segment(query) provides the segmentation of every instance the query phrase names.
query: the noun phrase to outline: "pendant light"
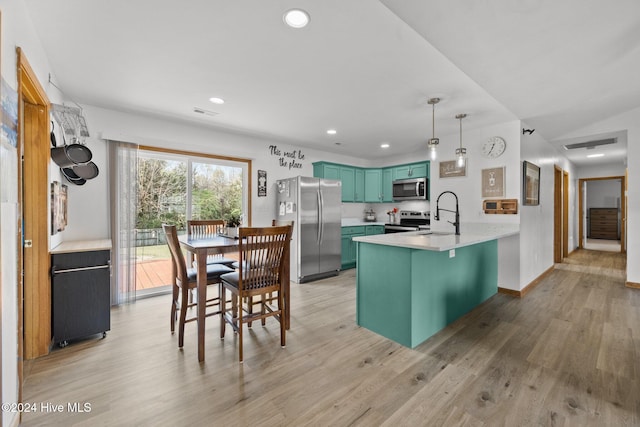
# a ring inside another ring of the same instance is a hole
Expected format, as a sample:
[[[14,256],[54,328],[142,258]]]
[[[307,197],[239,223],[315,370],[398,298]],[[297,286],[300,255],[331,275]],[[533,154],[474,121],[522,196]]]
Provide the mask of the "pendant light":
[[[432,138],[429,139],[427,145],[429,151],[430,159],[435,162],[437,155],[437,147],[439,143],[439,139],[435,137],[435,104],[440,103],[440,98],[431,98],[428,100],[428,104],[432,105]]]
[[[462,119],[466,117],[468,115],[463,113],[455,116],[455,118],[460,120],[460,144],[459,148],[457,148],[455,152],[457,159],[457,166],[460,167],[464,167],[466,162],[466,148],[462,148]]]

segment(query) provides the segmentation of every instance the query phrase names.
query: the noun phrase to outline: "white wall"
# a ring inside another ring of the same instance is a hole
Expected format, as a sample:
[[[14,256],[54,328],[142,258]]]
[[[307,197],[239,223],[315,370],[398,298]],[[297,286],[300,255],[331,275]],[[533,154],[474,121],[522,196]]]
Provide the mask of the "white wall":
[[[520,233],[520,289],[524,288],[553,265],[553,235],[554,225],[553,221],[554,205],[554,171],[556,165],[569,173],[570,186],[569,191],[570,204],[569,217],[569,252],[576,247],[576,182],[573,178],[576,174],[575,167],[539,134],[535,134],[522,136],[521,149],[521,160],[530,162],[540,167],[540,204],[536,206],[522,206],[521,210]],[[523,122],[522,127],[531,128]]]
[[[600,180],[587,182],[587,189],[586,208],[607,208],[620,207],[621,187],[620,179],[613,179],[611,180]]]
[[[581,166],[577,167],[576,174],[578,179],[604,177],[625,176],[626,166],[620,162],[619,163],[596,165],[598,166]]]
[[[258,197],[254,190],[252,201],[252,225],[257,226],[269,225],[275,214],[275,180],[300,175],[313,176],[313,162],[323,160],[349,164],[362,165],[362,159],[332,154],[263,138],[215,130],[195,122],[191,124],[135,114],[119,112],[86,105],[84,109],[90,131],[95,137],[91,137],[90,146],[94,153],[94,160],[104,173],[95,180],[77,188],[79,195],[69,199],[69,211],[76,213],[74,218],[69,217],[70,224],[65,232],[65,238],[74,239],[82,237],[103,238],[109,236],[108,223],[108,184],[106,177],[107,139],[117,140],[170,149],[243,158],[252,160],[252,170],[251,185],[255,188],[257,184],[257,170],[267,170],[267,197]],[[282,153],[296,151],[296,163],[300,164],[301,168],[289,168],[289,164],[282,166],[280,160]],[[281,154],[277,155],[275,150],[271,146],[277,147]]]
[[[463,120],[463,140],[462,144],[467,150],[467,162],[466,177],[439,178],[439,161],[455,160],[455,149],[459,147],[459,134],[441,136],[438,151],[438,160],[431,165],[431,176],[432,212],[435,212],[435,203],[438,196],[444,191],[453,191],[458,196],[460,208],[460,218],[462,224],[469,223],[506,223],[517,224],[520,220],[520,214],[512,215],[503,215],[485,214],[482,209],[482,200],[481,179],[482,169],[504,166],[506,175],[505,184],[505,198],[520,199],[520,171],[519,167],[520,153],[520,121],[513,121],[497,125],[465,130],[465,124],[474,118],[471,116]],[[507,147],[503,155],[495,159],[486,159],[481,154],[481,145],[491,136],[501,136],[507,142]],[[452,227],[446,222],[454,219],[446,213],[442,213],[442,220],[432,222],[434,228],[448,228]],[[455,208],[454,199],[444,195],[440,201],[440,207],[450,209]]]
[[[18,273],[16,267],[18,258],[16,239],[17,234],[18,206],[15,198],[5,198],[1,201],[0,220],[2,227],[0,234],[0,251],[2,267],[1,277],[2,293],[2,402],[16,402],[18,394],[17,363],[17,302]],[[2,13],[1,58],[1,75],[14,91],[17,87],[17,71],[16,46],[21,48],[52,102],[59,102],[61,98],[59,93],[51,92],[50,87],[43,85],[48,81],[49,67],[47,58],[34,31],[33,26],[22,1],[16,0],[0,0],[0,9]],[[3,194],[17,193],[17,174],[7,174],[0,184]],[[18,413],[3,410],[2,417],[2,426],[18,425]],[[2,163],[7,162],[6,156],[17,160],[17,150],[12,148],[8,151],[6,146],[2,151]]]
[[[481,185],[482,169],[505,166],[505,198],[520,200],[521,189],[520,184],[520,121],[514,121],[492,126],[482,127],[466,130],[465,125],[472,127],[473,116],[463,119],[463,137],[462,144],[467,150],[467,162],[466,177],[439,178],[439,161],[455,160],[455,150],[460,144],[460,133],[450,135],[440,136],[440,143],[438,149],[438,160],[431,163],[431,197],[432,229],[452,230],[452,225],[447,222],[454,219],[453,214],[441,211],[441,221],[434,221],[433,216],[435,212],[437,198],[444,191],[453,191],[458,196],[460,212],[461,232],[468,226],[472,227],[476,223],[497,223],[518,224],[521,220],[522,207],[519,205],[519,213],[514,215],[485,214],[482,208],[483,199]],[[498,285],[502,288],[520,290],[520,237],[514,236],[499,241],[498,248],[499,263],[498,268]],[[504,154],[496,159],[486,159],[481,154],[482,144],[491,136],[500,136],[508,143]],[[455,209],[455,200],[449,194],[440,199],[440,208]]]

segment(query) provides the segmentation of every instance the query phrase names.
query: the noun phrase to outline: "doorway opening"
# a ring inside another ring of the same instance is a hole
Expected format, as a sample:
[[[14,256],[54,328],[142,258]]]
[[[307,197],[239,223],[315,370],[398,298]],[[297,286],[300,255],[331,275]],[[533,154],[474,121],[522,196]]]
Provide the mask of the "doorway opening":
[[[589,178],[579,180],[580,208],[579,216],[580,220],[579,232],[580,236],[579,247],[589,250],[620,252],[626,252],[626,238],[625,215],[626,208],[625,187],[625,177],[620,175],[615,177]]]

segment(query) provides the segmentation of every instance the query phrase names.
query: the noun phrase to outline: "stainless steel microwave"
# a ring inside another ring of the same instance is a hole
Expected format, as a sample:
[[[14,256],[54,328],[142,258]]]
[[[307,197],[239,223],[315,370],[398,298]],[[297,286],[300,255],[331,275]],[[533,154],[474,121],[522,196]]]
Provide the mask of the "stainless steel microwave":
[[[393,201],[416,200],[427,200],[428,196],[428,178],[413,178],[411,179],[393,180]]]

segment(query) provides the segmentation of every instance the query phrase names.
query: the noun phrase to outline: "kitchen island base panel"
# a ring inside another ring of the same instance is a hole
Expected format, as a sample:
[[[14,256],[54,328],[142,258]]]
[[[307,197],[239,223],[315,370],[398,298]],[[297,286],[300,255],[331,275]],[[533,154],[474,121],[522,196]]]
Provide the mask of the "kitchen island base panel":
[[[358,242],[357,295],[357,324],[410,348],[414,348],[448,325],[497,293],[498,260],[497,239],[473,245],[457,248],[454,257],[449,258],[449,251],[435,251],[414,249]]]

